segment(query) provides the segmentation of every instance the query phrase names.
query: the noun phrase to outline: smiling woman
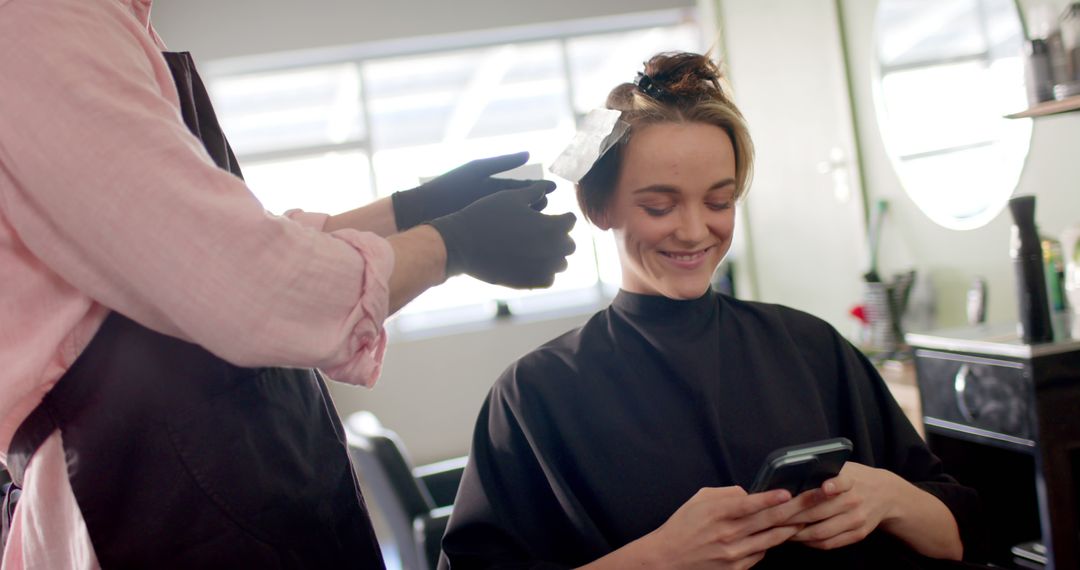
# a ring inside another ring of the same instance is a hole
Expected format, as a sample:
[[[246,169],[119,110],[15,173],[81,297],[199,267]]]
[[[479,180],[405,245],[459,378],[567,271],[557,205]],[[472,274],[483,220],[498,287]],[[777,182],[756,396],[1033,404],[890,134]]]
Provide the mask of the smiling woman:
[[[494,385],[477,422],[473,446],[444,541],[441,568],[543,567],[548,568],[710,567],[717,568],[922,568],[970,553],[974,494],[944,473],[867,360],[822,319],[779,305],[742,301],[710,291],[709,277],[731,245],[736,200],[746,192],[754,152],[741,114],[720,87],[718,68],[704,55],[677,53],[652,57],[636,83],[616,86],[606,104],[629,125],[626,136],[597,162],[578,184],[578,200],[590,222],[615,234],[624,284],[612,303],[582,326],[541,346],[510,366]],[[794,498],[783,489],[747,494],[760,463],[776,448],[834,437],[850,438],[855,449],[838,476]]]

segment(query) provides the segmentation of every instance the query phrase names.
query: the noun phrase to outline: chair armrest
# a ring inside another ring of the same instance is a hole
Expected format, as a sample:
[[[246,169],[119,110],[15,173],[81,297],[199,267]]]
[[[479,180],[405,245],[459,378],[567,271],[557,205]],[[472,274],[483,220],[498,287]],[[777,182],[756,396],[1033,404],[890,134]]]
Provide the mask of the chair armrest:
[[[441,549],[441,541],[445,533],[452,510],[452,506],[433,509],[430,513],[418,515],[414,520],[413,526],[415,543],[418,550],[418,555],[420,559],[427,562],[429,569],[433,570],[437,567]]]
[[[413,470],[413,475],[420,480],[430,493],[436,507],[445,507],[453,504],[463,473],[467,457],[460,457],[418,467]]]

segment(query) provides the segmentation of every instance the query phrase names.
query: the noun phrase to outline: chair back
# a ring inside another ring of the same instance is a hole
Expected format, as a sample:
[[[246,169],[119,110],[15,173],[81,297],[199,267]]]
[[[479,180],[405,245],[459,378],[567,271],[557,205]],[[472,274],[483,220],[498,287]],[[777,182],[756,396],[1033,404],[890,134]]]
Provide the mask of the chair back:
[[[428,513],[436,507],[428,489],[412,474],[412,466],[396,433],[383,427],[371,412],[362,411],[351,415],[344,423],[350,454],[371,494],[371,498],[387,522],[398,550],[404,570],[427,570],[429,566],[426,561],[421,559],[413,530],[413,521],[417,516]]]

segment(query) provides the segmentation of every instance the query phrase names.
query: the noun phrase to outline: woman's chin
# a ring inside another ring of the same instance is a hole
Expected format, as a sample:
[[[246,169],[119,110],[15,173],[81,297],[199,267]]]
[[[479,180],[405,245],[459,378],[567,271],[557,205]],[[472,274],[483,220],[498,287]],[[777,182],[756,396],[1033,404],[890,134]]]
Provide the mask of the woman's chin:
[[[661,289],[661,293],[666,297],[676,300],[691,300],[698,299],[709,290],[710,283],[707,281],[703,283],[684,283],[672,284]]]

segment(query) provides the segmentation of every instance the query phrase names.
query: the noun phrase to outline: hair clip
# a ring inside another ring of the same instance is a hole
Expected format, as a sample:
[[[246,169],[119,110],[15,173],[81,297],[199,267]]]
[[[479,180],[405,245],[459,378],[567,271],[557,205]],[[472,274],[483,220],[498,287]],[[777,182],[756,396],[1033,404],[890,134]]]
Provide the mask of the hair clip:
[[[669,93],[662,87],[650,76],[642,72],[638,72],[635,83],[640,91],[651,98],[661,102]]]

